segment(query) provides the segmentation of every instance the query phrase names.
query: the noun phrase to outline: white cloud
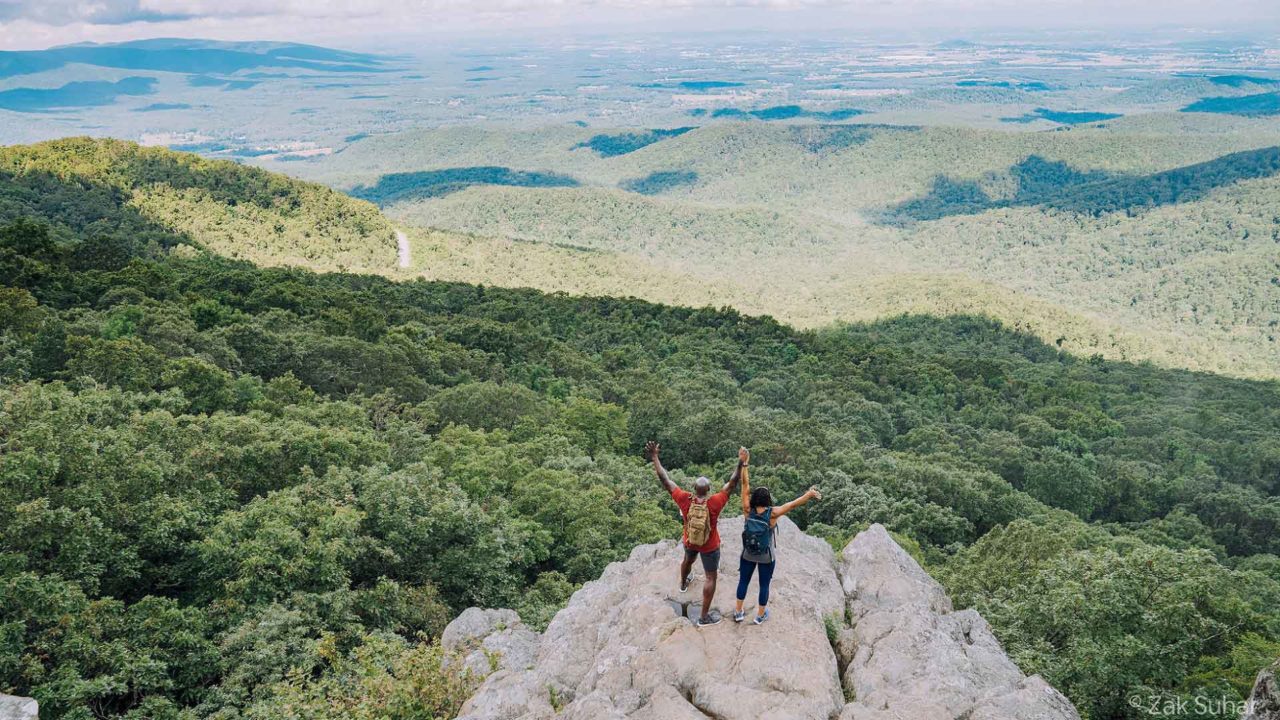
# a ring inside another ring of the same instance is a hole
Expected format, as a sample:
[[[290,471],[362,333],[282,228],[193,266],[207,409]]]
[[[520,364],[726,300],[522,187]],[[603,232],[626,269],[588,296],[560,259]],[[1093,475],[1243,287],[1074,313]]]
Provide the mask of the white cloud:
[[[622,31],[728,29],[876,29],[951,31],[985,27],[1018,27],[1038,30],[1087,26],[1119,29],[1153,24],[1254,30],[1280,27],[1280,2],[1273,0],[1071,0],[0,0],[0,49],[43,47],[54,43],[121,40],[162,35],[232,39],[274,39],[324,41],[349,40],[365,46],[386,35],[402,38],[456,32],[572,32],[580,28]]]

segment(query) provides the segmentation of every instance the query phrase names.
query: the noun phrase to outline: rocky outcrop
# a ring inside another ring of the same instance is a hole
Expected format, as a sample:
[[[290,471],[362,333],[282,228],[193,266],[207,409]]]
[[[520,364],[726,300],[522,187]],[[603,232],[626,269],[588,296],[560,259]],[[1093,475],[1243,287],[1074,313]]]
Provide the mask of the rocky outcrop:
[[[840,713],[841,720],[950,720],[954,718],[1022,720],[1079,717],[1069,701],[1037,676],[1027,678],[1006,655],[984,619],[974,610],[954,611],[944,590],[877,524],[856,537],[842,552],[839,569],[847,604],[851,639],[841,643],[844,684],[855,698]]]
[[[36,720],[38,716],[38,702],[31,698],[0,694],[0,720]]]
[[[857,536],[837,559],[829,546],[784,519],[780,524],[778,562],[770,601],[771,619],[761,626],[726,621],[706,629],[693,627],[702,587],[700,574],[685,595],[675,593],[680,549],[673,540],[636,548],[626,561],[609,565],[599,580],[585,584],[539,637],[524,628],[510,611],[468,610],[446,629],[444,645],[467,652],[468,667],[507,647],[514,659],[497,658],[497,668],[464,707],[459,720],[621,720],[809,720],[929,720],[936,718],[1067,720],[1079,717],[1069,701],[1036,677],[1026,678],[1007,658],[982,618],[973,611],[954,612],[942,588],[878,525]],[[721,522],[723,551],[716,605],[727,612],[732,607],[740,548],[741,518]],[[747,609],[755,608],[755,582],[747,596]]]
[[[483,676],[497,670],[527,670],[532,666],[539,636],[524,625],[515,610],[485,610],[473,607],[466,610],[448,625],[441,639],[442,647],[452,656],[462,656],[464,667],[476,675]]]
[[[503,718],[532,720],[556,716],[565,720],[615,718],[662,720],[715,717],[731,720],[751,718],[829,718],[844,704],[834,654],[824,632],[823,617],[842,613],[843,601],[831,548],[785,521],[780,536],[782,561],[788,569],[774,578],[774,618],[764,626],[735,625],[728,619],[716,626],[698,629],[683,614],[695,615],[703,581],[699,575],[686,594],[676,593],[680,548],[672,541],[637,547],[626,561],[610,565],[599,580],[585,584],[551,623],[540,639],[532,671],[496,671],[463,709],[462,717],[474,720]],[[741,520],[721,522],[721,535],[725,539],[718,597],[726,610],[736,584]]]
[[[1241,720],[1280,720],[1280,660],[1259,673],[1244,713]]]

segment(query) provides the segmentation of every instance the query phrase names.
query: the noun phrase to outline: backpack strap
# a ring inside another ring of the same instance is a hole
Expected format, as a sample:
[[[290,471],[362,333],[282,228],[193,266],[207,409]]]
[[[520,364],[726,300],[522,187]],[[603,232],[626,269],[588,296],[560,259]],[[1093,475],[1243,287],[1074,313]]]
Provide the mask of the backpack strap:
[[[769,525],[770,529],[771,541],[770,554],[775,550],[777,546],[778,530],[777,526],[772,524],[771,519],[773,508],[768,506],[765,510],[757,513],[753,509],[749,512],[754,517],[762,519]]]
[[[696,495],[692,495],[689,510],[692,510],[693,505],[698,503],[698,498]],[[688,511],[681,510],[680,513],[682,518],[682,522],[687,520]],[[705,500],[704,502],[699,504],[706,504]]]

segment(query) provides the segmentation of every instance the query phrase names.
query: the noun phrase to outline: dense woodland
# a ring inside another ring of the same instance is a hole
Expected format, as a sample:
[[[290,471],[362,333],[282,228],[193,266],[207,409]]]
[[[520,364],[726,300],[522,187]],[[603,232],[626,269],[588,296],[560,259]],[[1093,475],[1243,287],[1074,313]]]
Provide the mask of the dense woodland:
[[[910,317],[808,333],[728,310],[678,308],[619,298],[574,298],[521,290],[254,266],[193,248],[199,241],[135,212],[125,196],[98,195],[75,170],[74,154],[54,146],[39,151],[63,172],[43,175],[41,203],[29,196],[20,171],[0,179],[0,196],[9,198],[0,232],[0,649],[0,691],[37,696],[47,718],[446,718],[479,679],[447,668],[436,640],[450,617],[470,605],[515,607],[531,625],[542,627],[575,589],[635,546],[678,534],[676,516],[639,454],[644,440],[658,439],[678,483],[700,473],[726,475],[738,444],[753,448],[755,479],[784,496],[817,483],[826,499],[796,512],[798,523],[839,547],[871,521],[894,529],[963,605],[979,608],[1023,670],[1043,674],[1094,720],[1141,717],[1129,695],[1243,697],[1257,670],[1280,652],[1280,386],[1071,355],[987,319]],[[259,186],[253,176],[214,181],[192,162],[187,183],[213,185],[224,203],[286,203],[293,184]],[[326,206],[303,203],[297,217],[324,216]]]
[[[89,263],[114,267],[133,256],[167,250],[182,242],[222,255],[262,264],[289,264],[333,270],[383,271],[394,267],[396,242],[391,223],[374,207],[327,188],[227,162],[119,141],[72,138],[35,145],[0,148],[0,222],[34,215],[50,218],[52,234],[62,244],[74,244]]]
[[[651,130],[602,134],[593,128],[440,128],[365,139],[334,156],[287,169],[341,187],[369,188],[415,172],[436,177],[495,162],[510,172],[572,177],[577,187],[507,187],[502,179],[419,200],[382,200],[388,215],[408,225],[528,242],[509,249],[496,239],[494,253],[515,257],[523,272],[477,276],[468,264],[439,256],[417,268],[430,276],[599,294],[627,294],[662,303],[727,305],[748,313],[766,313],[800,327],[879,319],[905,313],[990,315],[1071,352],[1259,378],[1275,378],[1280,367],[1280,259],[1280,185],[1277,125],[1201,113],[1120,118],[1051,132],[983,131],[963,128],[800,122],[713,124],[655,140]],[[641,148],[607,158],[575,147],[594,139],[645,137]],[[568,258],[536,249],[538,245],[593,249],[593,258]],[[637,282],[636,267],[653,268]]]

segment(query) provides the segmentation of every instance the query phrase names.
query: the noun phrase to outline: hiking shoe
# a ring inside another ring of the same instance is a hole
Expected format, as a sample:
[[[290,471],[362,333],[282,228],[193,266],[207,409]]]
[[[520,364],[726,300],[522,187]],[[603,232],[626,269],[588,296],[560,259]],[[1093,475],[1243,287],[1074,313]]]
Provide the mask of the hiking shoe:
[[[744,622],[747,614],[743,611],[736,611],[734,614],[733,619],[735,623],[740,623]]]
[[[722,620],[722,616],[718,613],[713,613],[709,615],[701,617],[696,621],[696,626],[701,627],[719,624]]]
[[[686,578],[681,584],[679,590],[680,594],[687,593],[690,585],[690,579]]]
[[[770,612],[767,608],[763,615],[758,615],[754,618],[753,623],[757,625],[761,625],[769,619],[770,615]]]

